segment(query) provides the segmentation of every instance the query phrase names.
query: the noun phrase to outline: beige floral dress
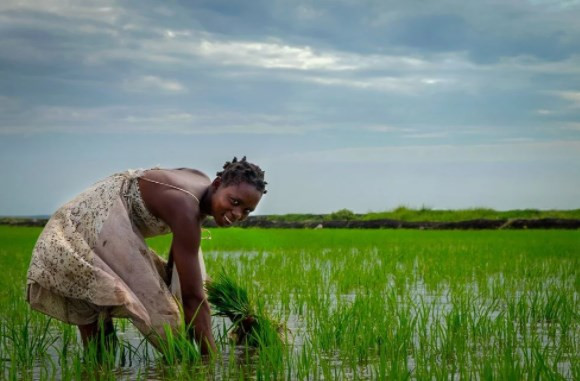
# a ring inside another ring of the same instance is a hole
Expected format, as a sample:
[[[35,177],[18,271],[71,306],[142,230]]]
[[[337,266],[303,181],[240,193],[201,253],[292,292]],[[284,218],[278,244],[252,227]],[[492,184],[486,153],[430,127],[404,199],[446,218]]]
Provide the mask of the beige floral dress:
[[[97,183],[57,210],[48,222],[35,245],[27,277],[27,300],[32,308],[65,322],[78,325],[94,323],[100,318],[119,317],[130,318],[139,330],[155,344],[159,335],[164,336],[164,326],[177,327],[181,322],[178,305],[180,293],[179,280],[174,267],[172,272],[171,285],[167,286],[166,262],[146,245],[144,238],[169,233],[169,227],[161,220],[152,215],[145,206],[140,193],[137,179],[143,175],[144,170],[129,170],[109,177]],[[199,256],[204,280],[207,276],[200,248]]]

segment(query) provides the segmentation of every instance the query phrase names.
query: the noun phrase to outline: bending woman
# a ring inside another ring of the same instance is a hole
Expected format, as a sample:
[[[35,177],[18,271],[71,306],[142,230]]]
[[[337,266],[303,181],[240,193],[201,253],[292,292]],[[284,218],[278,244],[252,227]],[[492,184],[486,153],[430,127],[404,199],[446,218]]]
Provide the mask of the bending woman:
[[[158,348],[168,326],[173,329],[184,323],[180,316],[178,301],[182,303],[186,323],[194,328],[191,333],[200,346],[203,355],[216,350],[211,328],[210,308],[205,296],[203,282],[206,277],[200,245],[202,221],[211,214],[218,226],[229,226],[246,218],[256,207],[265,191],[264,171],[244,158],[226,163],[213,181],[200,171],[192,169],[157,169],[130,171],[115,174],[97,183],[57,210],[46,225],[35,246],[28,272],[27,299],[32,308],[65,322],[78,325],[84,345],[102,333],[114,336],[112,317],[130,318],[137,328]],[[144,238],[169,233],[173,233],[169,260],[167,264],[146,245]]]

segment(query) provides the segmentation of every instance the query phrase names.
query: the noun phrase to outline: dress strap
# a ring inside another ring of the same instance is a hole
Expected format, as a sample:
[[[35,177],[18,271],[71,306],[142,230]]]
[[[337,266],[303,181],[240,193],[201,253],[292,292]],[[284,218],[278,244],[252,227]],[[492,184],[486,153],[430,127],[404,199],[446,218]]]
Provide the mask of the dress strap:
[[[142,176],[140,176],[137,178],[153,183],[163,185],[186,193],[193,197],[198,203],[199,204],[200,202],[198,198],[192,193],[182,188],[169,184],[152,180]]]

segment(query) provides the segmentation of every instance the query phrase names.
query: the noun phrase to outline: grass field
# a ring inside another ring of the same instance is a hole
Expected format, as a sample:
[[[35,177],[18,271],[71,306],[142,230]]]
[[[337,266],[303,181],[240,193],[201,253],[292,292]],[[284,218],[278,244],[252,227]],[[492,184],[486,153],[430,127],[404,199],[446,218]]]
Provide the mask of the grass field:
[[[225,270],[236,276],[252,297],[261,300],[264,308],[286,323],[289,333],[285,347],[268,347],[257,350],[229,345],[224,333],[227,322],[214,318],[214,333],[219,340],[220,356],[206,364],[186,344],[177,340],[164,359],[145,344],[127,321],[116,321],[122,348],[99,365],[83,354],[75,328],[30,311],[24,301],[25,276],[32,248],[41,229],[0,226],[0,264],[3,273],[0,279],[0,374],[3,379],[203,379],[375,379],[446,379],[580,379],[580,306],[579,293],[580,231],[475,231],[214,229],[211,239],[202,242],[209,274]],[[150,245],[159,253],[168,252],[170,236],[149,240]]]

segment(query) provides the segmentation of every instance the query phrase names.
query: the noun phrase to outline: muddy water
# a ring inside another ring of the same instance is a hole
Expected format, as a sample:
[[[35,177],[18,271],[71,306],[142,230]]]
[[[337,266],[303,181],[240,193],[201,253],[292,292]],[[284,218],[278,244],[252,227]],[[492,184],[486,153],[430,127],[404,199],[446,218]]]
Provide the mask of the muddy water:
[[[171,378],[171,374],[153,349],[130,323],[118,320],[117,325],[117,334],[124,350],[124,355],[119,355],[117,361],[116,378],[131,380],[145,379],[150,380],[162,380]],[[248,351],[243,347],[222,345],[220,356],[212,370],[207,367],[191,368],[192,373],[209,373],[209,377],[216,379],[238,378],[240,371],[244,378],[255,378],[259,357],[257,353]],[[419,280],[413,284],[406,285],[406,298],[397,299],[400,304],[410,303],[415,304],[425,303],[431,307],[431,313],[428,318],[428,326],[435,323],[434,317],[441,318],[447,315],[453,308],[450,288],[445,285],[440,285],[435,293]],[[301,355],[310,339],[304,319],[308,311],[304,310],[302,315],[279,311],[273,310],[284,315],[289,333],[289,344],[292,355],[296,357]],[[29,374],[30,378],[37,379],[46,378],[61,379],[61,373],[62,359],[63,341],[59,338],[49,350],[50,362],[43,360],[35,363]],[[339,352],[331,354],[316,354],[340,374],[341,378],[369,379],[373,377],[373,364],[358,367],[354,370],[347,370]],[[535,334],[545,346],[559,346],[554,340],[549,323],[541,325],[530,325],[527,329]],[[357,293],[339,294],[331,289],[329,297],[331,309],[339,303],[354,303],[357,298]],[[573,367],[570,360],[562,360],[557,363],[557,372],[566,379],[573,379]],[[227,319],[213,318],[214,332],[218,338],[229,326]],[[464,285],[463,288],[475,296],[479,296],[478,283]],[[406,358],[408,370],[416,369],[416,361],[411,355]],[[489,311],[488,316],[491,320],[496,318],[503,312],[497,309]],[[490,276],[490,283],[503,275]],[[415,346],[420,346],[415,335],[412,339]],[[74,364],[74,358],[70,358],[67,366]],[[480,298],[478,302],[487,303],[486,298]],[[566,354],[568,359],[574,358],[575,354]],[[547,282],[562,282],[557,279],[547,280]],[[296,299],[298,295],[290,295],[290,299]],[[62,333],[53,332],[58,338]],[[573,329],[580,329],[576,324]],[[389,288],[395,284],[387,284]],[[81,342],[78,335],[77,343]],[[228,342],[224,337],[223,342]]]
[[[115,378],[130,380],[163,380],[171,378],[171,374],[158,356],[154,349],[147,343],[136,329],[130,324],[123,322],[117,326],[117,335],[125,350],[124,356],[119,355],[117,361],[118,367],[115,372]],[[244,379],[251,379],[256,377],[258,354],[243,347],[224,345],[221,349],[220,357],[213,368],[204,367],[192,368],[190,372],[199,373],[205,373],[213,379],[231,379],[233,371],[238,377],[242,371]],[[449,292],[441,292],[436,295],[428,293],[423,285],[419,283],[413,287],[411,292],[412,300],[420,300],[433,306],[434,316],[443,316],[452,309]],[[347,370],[343,363],[340,352],[333,354],[319,354],[326,364],[330,364],[342,378],[373,379],[373,363],[359,367],[355,370]],[[289,315],[287,319],[291,350],[295,356],[300,356],[308,339],[307,328],[299,315]],[[49,378],[60,379],[60,370],[58,366],[51,371],[46,372],[46,361],[31,371],[34,379]],[[570,361],[560,361],[557,365],[558,372],[566,379],[574,379]],[[218,338],[224,330],[228,328],[230,323],[226,319],[215,317],[214,321],[214,332]],[[541,327],[532,327],[544,344],[548,344],[550,339],[547,326]],[[50,355],[54,364],[60,364],[61,356],[55,348],[62,348],[62,343],[58,340],[51,350]],[[357,297],[354,293],[330,297],[335,302],[353,302]],[[414,358],[410,354],[407,358],[407,368],[413,370],[416,366]],[[500,311],[492,311],[489,316],[494,317],[499,315]],[[418,346],[417,338],[413,337],[414,344]],[[403,299],[399,303],[406,303]],[[77,337],[78,343],[81,339]]]

